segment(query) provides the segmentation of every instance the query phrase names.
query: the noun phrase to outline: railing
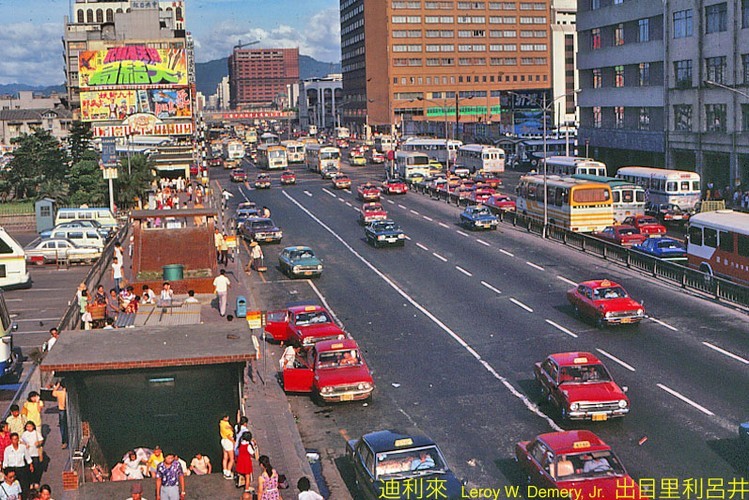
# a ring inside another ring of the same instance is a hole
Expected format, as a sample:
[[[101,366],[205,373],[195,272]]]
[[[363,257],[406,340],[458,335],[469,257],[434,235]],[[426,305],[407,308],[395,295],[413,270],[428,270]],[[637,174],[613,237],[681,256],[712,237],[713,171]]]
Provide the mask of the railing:
[[[716,300],[749,309],[749,287],[741,284],[678,264],[662,260],[622,246],[604,241],[587,234],[570,231],[561,227],[548,225],[548,238],[598,257],[647,274],[657,279],[678,285],[685,289],[693,290],[710,296]],[[523,227],[529,232],[541,236],[543,232],[543,222],[539,219],[512,212],[506,212],[489,207],[498,217],[501,222]],[[468,199],[460,197],[443,189],[438,190],[424,183],[409,183],[409,187],[413,191],[428,195],[432,198],[459,206],[467,206],[474,203]]]

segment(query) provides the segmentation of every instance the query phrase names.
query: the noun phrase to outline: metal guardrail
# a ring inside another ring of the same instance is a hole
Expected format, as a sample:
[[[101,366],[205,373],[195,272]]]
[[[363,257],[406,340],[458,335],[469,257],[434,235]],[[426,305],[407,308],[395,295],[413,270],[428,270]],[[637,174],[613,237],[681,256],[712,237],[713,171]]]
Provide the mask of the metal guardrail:
[[[716,300],[749,309],[749,287],[738,283],[681,265],[659,259],[622,246],[604,241],[587,234],[575,232],[549,224],[547,234],[548,238],[598,257],[647,274],[657,279],[675,284],[685,289],[696,291],[710,296]],[[489,207],[498,217],[502,223],[523,227],[529,232],[541,237],[543,232],[543,222],[537,219],[512,212],[506,212]],[[424,183],[408,183],[411,190],[457,206],[468,206],[474,202],[443,190],[438,190]]]

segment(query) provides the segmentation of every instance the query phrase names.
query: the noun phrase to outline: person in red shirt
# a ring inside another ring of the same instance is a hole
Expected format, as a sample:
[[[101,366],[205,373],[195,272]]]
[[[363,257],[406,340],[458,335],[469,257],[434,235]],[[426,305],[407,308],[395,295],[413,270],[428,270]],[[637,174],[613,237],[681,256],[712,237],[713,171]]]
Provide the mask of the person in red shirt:
[[[0,467],[2,460],[2,455],[6,447],[10,445],[11,443],[10,433],[9,426],[7,422],[2,422],[0,425]]]

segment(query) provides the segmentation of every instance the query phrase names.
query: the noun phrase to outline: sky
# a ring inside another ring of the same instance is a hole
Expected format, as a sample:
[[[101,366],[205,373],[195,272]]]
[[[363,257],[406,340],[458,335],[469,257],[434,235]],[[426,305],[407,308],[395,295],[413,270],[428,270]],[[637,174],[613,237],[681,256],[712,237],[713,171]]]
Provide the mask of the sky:
[[[340,32],[338,0],[185,0],[186,29],[194,35],[197,62],[204,62],[228,56],[237,42],[261,41],[254,47],[299,47],[300,53],[325,62],[340,62]],[[76,0],[0,0],[0,84],[21,83],[32,85],[56,85],[64,82],[62,41],[64,17],[69,14],[70,3]]]

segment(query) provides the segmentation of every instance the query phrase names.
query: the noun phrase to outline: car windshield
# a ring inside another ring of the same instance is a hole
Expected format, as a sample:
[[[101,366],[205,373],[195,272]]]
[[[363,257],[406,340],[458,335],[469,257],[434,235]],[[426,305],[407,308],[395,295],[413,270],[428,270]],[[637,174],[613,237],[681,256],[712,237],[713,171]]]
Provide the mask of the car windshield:
[[[371,212],[374,211],[381,211],[382,209],[382,205],[380,204],[371,204],[373,205],[368,205],[365,207],[365,211]]]
[[[318,368],[335,368],[355,366],[360,366],[362,363],[361,358],[357,349],[351,349],[349,350],[341,350],[325,352],[320,353],[318,359]]]
[[[340,156],[338,152],[321,152],[320,155],[320,159],[339,159]]]
[[[383,223],[379,223],[375,224],[374,229],[378,231],[398,231],[399,229],[398,225],[396,223],[392,222],[381,222]]]
[[[421,448],[380,453],[376,454],[376,468],[375,473],[378,480],[390,478],[402,478],[417,477],[426,474],[444,473],[446,469],[445,464],[439,451],[435,445]]]
[[[644,218],[639,219],[638,223],[641,225],[654,225],[659,224],[659,223],[656,219],[648,217],[642,217]]]
[[[314,257],[314,253],[310,250],[301,250],[293,252],[292,252],[290,256],[291,260],[309,259]]]
[[[481,209],[476,209],[473,211],[473,215],[476,216],[486,216],[491,215],[490,211],[488,209],[484,208],[479,208]]]
[[[295,320],[295,324],[299,326],[305,326],[315,324],[319,324],[330,323],[331,321],[329,317],[325,311],[314,311],[312,312],[303,312],[296,315]]]
[[[593,291],[593,296],[594,300],[609,299],[625,298],[628,296],[625,290],[620,287],[616,286],[614,287],[604,287],[598,288]]]
[[[625,470],[615,455],[608,451],[598,451],[598,452],[574,454],[575,455],[560,455],[555,465],[555,477],[557,481],[568,481],[582,479],[589,479],[622,476],[626,474]]]
[[[667,240],[663,241],[659,241],[656,246],[660,249],[683,249],[683,246],[678,242],[674,240]]]
[[[618,231],[620,235],[627,235],[638,234],[638,233],[637,229],[633,228],[620,228]]]
[[[267,229],[272,228],[274,227],[272,221],[268,220],[260,220],[258,221],[253,221],[252,224],[253,229]]]
[[[604,366],[600,364],[565,366],[561,368],[559,378],[559,384],[570,383],[574,384],[589,383],[596,383],[610,381],[610,377]]]

